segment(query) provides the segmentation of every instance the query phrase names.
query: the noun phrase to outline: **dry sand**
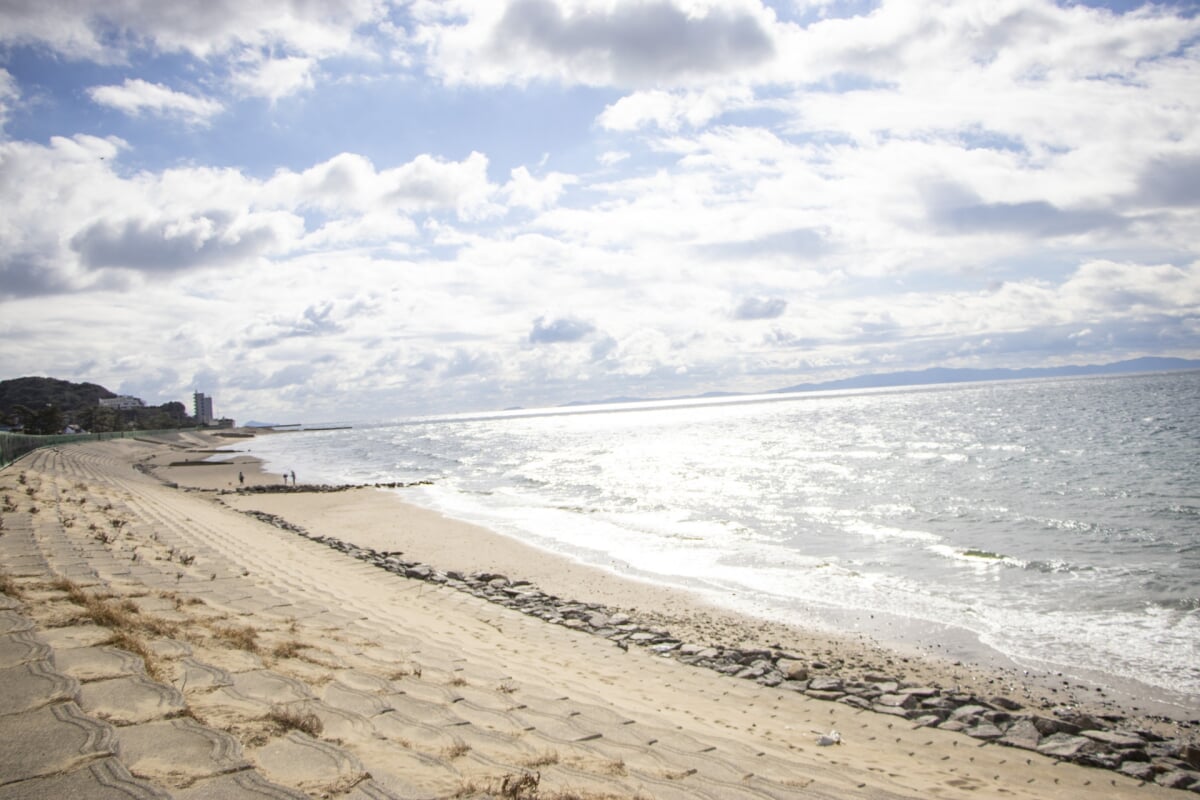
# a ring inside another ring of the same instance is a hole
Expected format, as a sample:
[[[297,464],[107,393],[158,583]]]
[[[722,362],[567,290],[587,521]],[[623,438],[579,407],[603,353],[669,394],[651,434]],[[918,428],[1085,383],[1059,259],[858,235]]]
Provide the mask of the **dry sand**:
[[[233,488],[240,470],[250,483],[283,483],[243,456],[220,466],[191,466],[214,440],[184,437],[168,445],[123,440],[38,451],[0,473],[0,490],[24,490],[42,513],[5,513],[6,535],[27,536],[46,552],[49,569],[174,626],[140,633],[155,678],[179,690],[191,719],[236,738],[249,769],[275,785],[317,797],[503,797],[534,798],[859,798],[998,797],[1023,798],[1144,798],[1180,796],[1158,786],[945,732],[699,669],[541,621],[452,590],[395,576],[237,512],[252,508],[270,512],[312,531],[452,569],[500,572],[564,596],[660,614],[689,640],[782,644],[791,649],[878,666],[909,680],[937,677],[943,685],[976,681],[995,695],[998,677],[900,656],[869,644],[752,622],[697,605],[688,597],[581,567],[487,531],[405,504],[394,493],[370,490],[315,494],[219,495],[211,490]],[[25,611],[63,649],[76,641],[69,601],[38,572],[17,575]],[[216,787],[220,776],[187,777],[145,758],[131,773],[176,796]],[[321,732],[287,732],[266,720],[273,709],[317,716]],[[818,735],[840,730],[842,745],[818,747]]]

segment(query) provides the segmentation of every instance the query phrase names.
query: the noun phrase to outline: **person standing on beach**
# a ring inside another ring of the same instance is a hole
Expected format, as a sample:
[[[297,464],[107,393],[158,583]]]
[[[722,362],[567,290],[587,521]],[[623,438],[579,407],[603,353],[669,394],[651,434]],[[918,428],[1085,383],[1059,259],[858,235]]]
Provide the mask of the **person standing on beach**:
[[[291,474],[291,478],[293,487],[297,486],[296,485],[296,475],[293,469],[290,474]]]
[[[245,478],[244,480],[244,475],[240,470],[238,476],[239,480],[239,484],[240,486],[244,486]]]
[[[283,474],[283,482],[286,487],[288,483],[288,473],[285,471]]]

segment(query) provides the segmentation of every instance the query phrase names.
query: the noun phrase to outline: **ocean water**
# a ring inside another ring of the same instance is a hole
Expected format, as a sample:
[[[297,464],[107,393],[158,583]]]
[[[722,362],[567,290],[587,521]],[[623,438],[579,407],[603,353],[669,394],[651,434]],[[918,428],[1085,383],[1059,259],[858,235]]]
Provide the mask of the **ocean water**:
[[[407,499],[623,575],[688,589],[731,609],[800,625],[859,630],[884,639],[953,631],[1028,667],[1141,681],[1178,704],[1200,709],[1200,372],[1100,378],[1011,382],[769,397],[731,402],[674,402],[414,420],[257,438],[252,448],[273,470],[295,469],[302,482],[434,481],[428,488],[403,490]]]

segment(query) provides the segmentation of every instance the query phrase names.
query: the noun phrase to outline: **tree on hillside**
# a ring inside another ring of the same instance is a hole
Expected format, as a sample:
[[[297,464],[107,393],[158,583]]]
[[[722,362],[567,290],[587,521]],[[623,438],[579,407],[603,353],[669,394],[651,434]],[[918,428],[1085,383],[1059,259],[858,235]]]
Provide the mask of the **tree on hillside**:
[[[25,433],[36,435],[48,435],[61,433],[65,424],[62,411],[56,406],[51,404],[35,410],[22,405],[16,406],[14,410],[22,426]]]
[[[81,411],[78,417],[78,421],[82,428],[90,432],[110,432],[118,430],[122,427],[118,412],[112,408],[96,405],[88,407]]]

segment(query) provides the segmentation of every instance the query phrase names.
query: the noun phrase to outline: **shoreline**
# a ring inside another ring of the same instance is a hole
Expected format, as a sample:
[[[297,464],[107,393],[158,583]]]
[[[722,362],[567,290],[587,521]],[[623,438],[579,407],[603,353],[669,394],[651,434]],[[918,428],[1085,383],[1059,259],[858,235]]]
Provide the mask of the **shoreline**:
[[[857,642],[809,636],[802,650],[775,636],[805,634],[697,608],[685,599],[562,567],[538,551],[519,553],[508,539],[486,530],[450,532],[451,521],[406,505],[393,492],[292,487],[245,461],[197,468],[174,442],[204,450],[198,436],[162,442],[92,443],[38,451],[0,474],[5,503],[0,541],[0,588],[13,638],[7,654],[30,642],[11,677],[63,673],[41,702],[75,704],[120,742],[99,753],[113,769],[174,796],[228,796],[220,787],[273,784],[274,796],[479,798],[502,795],[517,782],[544,800],[823,798],[886,800],[1006,795],[1015,798],[1164,798],[1200,782],[1200,749],[1077,713],[1033,715],[1006,707],[995,684],[938,688],[917,682],[924,662]],[[405,556],[348,542],[369,534],[383,538],[396,527],[447,556],[516,564],[508,575],[445,572]],[[14,741],[40,734],[47,715],[5,708],[0,717]],[[25,795],[60,773],[31,754],[21,757]],[[590,592],[627,592],[639,614],[623,616],[614,606],[575,601]],[[566,588],[555,598],[526,581],[539,569]],[[244,513],[242,501],[282,502],[286,514]],[[686,643],[693,630],[701,643],[727,635],[744,649]],[[264,491],[229,492],[240,471]]]
[[[1200,737],[1200,710],[1182,704],[1150,699],[1160,690],[1109,676],[1070,676],[1054,668],[1039,671],[1026,668],[978,641],[971,632],[928,624],[925,642],[882,641],[869,633],[850,629],[852,612],[842,613],[848,628],[837,633],[800,627],[715,605],[697,593],[623,575],[531,545],[499,531],[447,516],[401,497],[402,488],[304,486],[281,491],[282,477],[266,471],[257,456],[241,454],[220,463],[224,468],[179,472],[180,467],[160,467],[156,470],[166,480],[195,489],[221,491],[221,500],[233,509],[271,514],[318,536],[330,536],[361,548],[400,555],[440,571],[464,574],[493,573],[532,584],[548,594],[583,603],[596,603],[627,613],[688,642],[744,649],[815,653],[855,674],[902,671],[908,683],[939,686],[980,697],[995,697],[1049,714],[1054,709],[1069,709],[1097,718],[1120,718],[1177,739]],[[238,469],[246,475],[247,491],[239,492],[235,483]]]

